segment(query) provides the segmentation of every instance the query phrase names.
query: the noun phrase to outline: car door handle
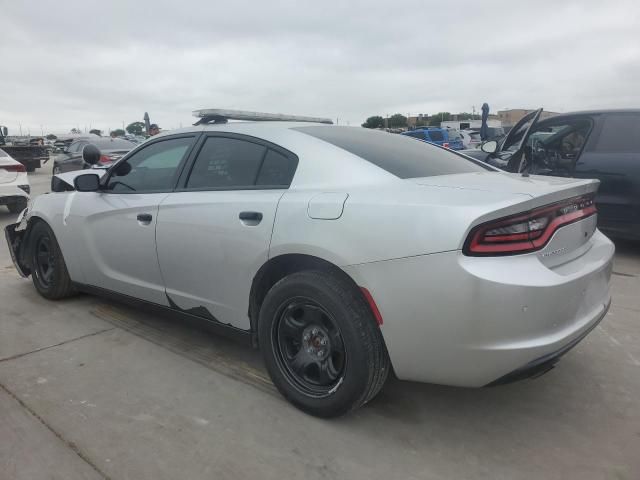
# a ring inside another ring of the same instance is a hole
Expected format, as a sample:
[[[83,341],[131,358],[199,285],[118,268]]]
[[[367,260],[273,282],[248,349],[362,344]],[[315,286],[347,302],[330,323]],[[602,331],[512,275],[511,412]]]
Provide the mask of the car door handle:
[[[152,220],[152,215],[148,213],[141,213],[137,215],[137,220],[141,223],[145,224],[149,224]]]
[[[258,225],[261,221],[264,215],[260,212],[250,211],[245,211],[239,213],[239,218],[245,225],[252,226]]]

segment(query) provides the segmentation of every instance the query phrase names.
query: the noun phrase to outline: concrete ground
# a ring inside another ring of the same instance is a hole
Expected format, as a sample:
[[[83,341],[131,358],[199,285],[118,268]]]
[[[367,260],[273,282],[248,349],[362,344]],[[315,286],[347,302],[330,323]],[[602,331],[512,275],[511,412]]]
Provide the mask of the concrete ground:
[[[257,352],[176,322],[98,298],[83,296],[54,303],[38,297],[30,281],[17,276],[3,240],[0,244],[0,479],[239,479],[246,478],[275,479],[357,478],[378,479],[556,479],[640,479],[640,244],[618,244],[613,279],[614,305],[603,323],[561,361],[557,368],[541,378],[492,389],[464,389],[390,381],[378,398],[356,413],[330,422],[312,418],[294,409],[277,394],[267,377]],[[30,176],[35,194],[48,190],[50,165]],[[0,227],[12,222],[14,217],[0,207]]]

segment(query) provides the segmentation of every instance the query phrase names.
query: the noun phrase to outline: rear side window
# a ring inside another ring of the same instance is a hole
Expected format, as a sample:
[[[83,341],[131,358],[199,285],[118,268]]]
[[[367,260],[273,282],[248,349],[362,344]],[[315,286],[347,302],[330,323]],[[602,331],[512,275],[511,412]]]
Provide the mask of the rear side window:
[[[431,141],[438,142],[442,141],[444,140],[444,136],[442,132],[438,130],[429,130],[428,132],[429,138],[430,136]]]
[[[595,147],[595,151],[600,152],[625,153],[636,153],[640,150],[638,146],[638,138],[640,138],[640,114],[610,114],[605,117],[603,126]]]
[[[418,142],[404,135],[394,134],[357,127],[335,126],[306,126],[293,129],[334,145],[362,158],[396,176],[403,179],[442,175],[488,171],[494,171],[491,167],[482,165],[452,151],[435,146],[425,142]]]
[[[255,185],[264,186],[289,186],[293,178],[298,161],[294,158],[286,156],[269,148],[265,157]]]
[[[234,138],[218,137],[209,137],[205,142],[196,159],[185,188],[204,189],[208,188],[217,189],[229,189],[246,187],[255,185],[256,178],[266,151],[265,146]]]

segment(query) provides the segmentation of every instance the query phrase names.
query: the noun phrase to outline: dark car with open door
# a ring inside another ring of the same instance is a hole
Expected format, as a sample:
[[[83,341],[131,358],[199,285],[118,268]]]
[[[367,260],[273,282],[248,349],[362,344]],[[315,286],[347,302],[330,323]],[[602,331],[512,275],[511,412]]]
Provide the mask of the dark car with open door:
[[[596,200],[598,209],[598,226],[611,236],[640,240],[640,109],[587,111],[562,114],[538,121],[542,108],[524,117],[510,132],[502,142],[487,142],[478,149],[461,152],[499,168],[516,173],[582,178],[596,178],[601,182]]]
[[[107,138],[81,138],[76,140],[72,143],[61,154],[57,155],[54,161],[53,171],[53,175],[65,172],[89,168],[92,166],[83,161],[82,152],[85,146],[91,144],[96,146],[101,151],[101,155],[98,167],[108,167],[138,145],[133,142],[120,138]]]

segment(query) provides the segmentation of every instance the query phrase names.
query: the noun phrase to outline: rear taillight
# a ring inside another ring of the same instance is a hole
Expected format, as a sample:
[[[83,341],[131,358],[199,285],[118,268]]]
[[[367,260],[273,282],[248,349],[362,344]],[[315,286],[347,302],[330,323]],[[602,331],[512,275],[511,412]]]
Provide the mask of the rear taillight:
[[[535,251],[544,247],[554,233],[561,227],[593,215],[597,213],[593,195],[588,195],[575,198],[538,208],[527,212],[506,217],[488,222],[473,228],[466,241],[463,250],[463,254],[471,256],[490,256],[520,254]]]
[[[444,142],[442,146],[445,148],[449,148],[449,143],[445,142]]]
[[[113,161],[113,159],[109,156],[105,155],[101,155],[99,161],[99,163],[104,164],[112,163]]]
[[[0,167],[1,168],[9,172],[26,172],[26,169],[24,165],[20,164],[16,165],[9,165]]]

